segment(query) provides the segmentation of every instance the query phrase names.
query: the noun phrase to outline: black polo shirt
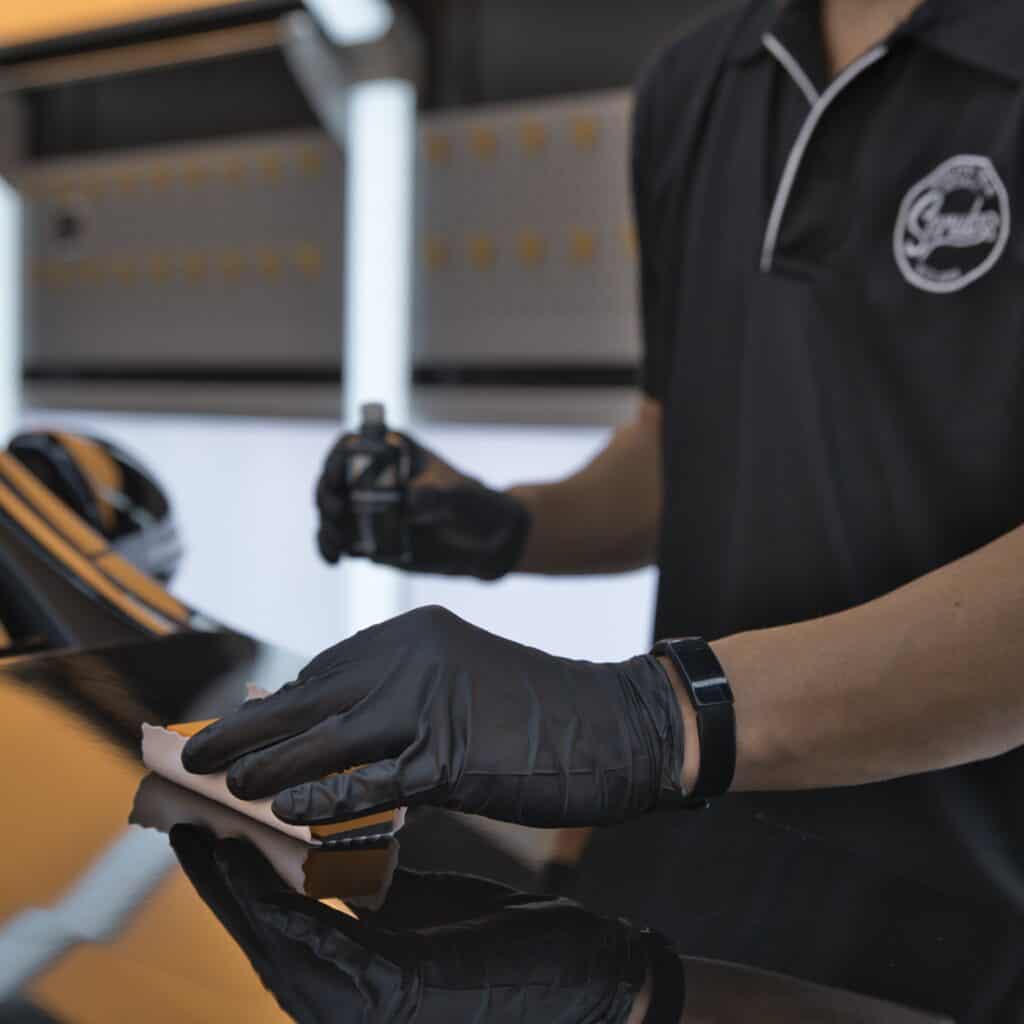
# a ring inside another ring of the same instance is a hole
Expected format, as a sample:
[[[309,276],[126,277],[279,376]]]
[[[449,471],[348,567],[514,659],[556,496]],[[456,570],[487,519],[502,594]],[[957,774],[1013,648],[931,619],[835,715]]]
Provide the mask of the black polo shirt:
[[[1024,522],[1024,236],[1014,216],[1024,217],[1024,6],[1017,0],[930,0],[890,37],[829,83],[816,3],[794,0],[780,14],[773,0],[760,0],[665,50],[641,82],[635,119],[635,201],[641,244],[647,392],[663,403],[665,507],[656,634],[698,633],[711,637],[819,616],[867,601],[982,545]]]
[[[929,0],[889,39],[828,82],[816,2],[760,0],[665,50],[641,82],[635,120],[634,178],[641,249],[647,392],[664,404],[664,508],[656,633],[718,636],[815,617],[865,602],[991,541],[1024,522],[1024,221],[1024,83],[1024,4],[1019,0]],[[596,836],[590,857],[620,866],[649,851],[608,908],[665,928],[692,954],[747,962],[937,1010],[977,1024],[1024,1021],[1024,753],[1024,748],[989,761],[875,785],[803,793],[733,794],[704,814],[655,818]],[[833,875],[838,850],[850,863]],[[916,983],[908,963],[925,967]]]

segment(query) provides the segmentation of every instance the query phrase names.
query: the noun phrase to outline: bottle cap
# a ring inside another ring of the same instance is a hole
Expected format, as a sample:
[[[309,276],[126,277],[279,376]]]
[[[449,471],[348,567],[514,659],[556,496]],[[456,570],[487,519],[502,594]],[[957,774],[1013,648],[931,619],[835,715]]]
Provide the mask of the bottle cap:
[[[364,403],[361,408],[362,425],[361,432],[365,434],[376,435],[385,433],[386,429],[384,404],[378,402]]]

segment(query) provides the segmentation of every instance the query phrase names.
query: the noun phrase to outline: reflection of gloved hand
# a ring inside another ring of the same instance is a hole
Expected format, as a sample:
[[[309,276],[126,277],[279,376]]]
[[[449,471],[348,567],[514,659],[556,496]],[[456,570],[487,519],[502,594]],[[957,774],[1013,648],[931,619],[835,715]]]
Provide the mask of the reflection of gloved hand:
[[[518,562],[529,530],[529,516],[523,504],[512,496],[489,489],[477,481],[464,476],[407,437],[403,438],[412,450],[414,475],[407,502],[412,561],[397,562],[381,561],[417,572],[472,576],[488,580],[497,579],[513,569]],[[320,517],[318,544],[322,556],[332,564],[350,552],[356,531],[345,475],[345,446],[354,435],[343,435],[328,456],[315,493]]]
[[[598,918],[575,904],[529,896],[481,880],[400,872],[382,912],[358,921],[287,889],[254,847],[242,840],[214,840],[211,834],[191,826],[175,826],[170,836],[176,855],[201,896],[243,948],[262,979],[288,1013],[301,1022],[349,1021],[367,1024],[495,1024],[537,1022],[548,1024],[625,1023],[655,957],[663,956],[662,943],[622,922]]]
[[[657,659],[645,655],[621,663],[599,664],[558,658],[484,632],[440,608],[423,608],[363,631],[319,655],[290,684],[265,699],[250,703],[194,736],[182,751],[186,769],[205,774],[228,768],[227,784],[239,798],[254,799],[275,795],[273,811],[286,822],[320,825],[396,807],[431,804],[535,826],[592,825],[618,822],[662,805],[681,804],[682,722],[677,699]]]

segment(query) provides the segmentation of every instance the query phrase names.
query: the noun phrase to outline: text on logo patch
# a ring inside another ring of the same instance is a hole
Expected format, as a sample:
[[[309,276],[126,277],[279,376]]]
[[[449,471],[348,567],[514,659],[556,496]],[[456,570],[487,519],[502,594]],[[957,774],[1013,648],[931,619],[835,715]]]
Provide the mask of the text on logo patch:
[[[902,202],[894,234],[895,258],[903,276],[913,286],[932,293],[950,293],[963,289],[987,273],[1002,256],[1009,238],[1011,223],[1009,194],[996,169],[986,156],[960,155],[947,160],[911,189]]]

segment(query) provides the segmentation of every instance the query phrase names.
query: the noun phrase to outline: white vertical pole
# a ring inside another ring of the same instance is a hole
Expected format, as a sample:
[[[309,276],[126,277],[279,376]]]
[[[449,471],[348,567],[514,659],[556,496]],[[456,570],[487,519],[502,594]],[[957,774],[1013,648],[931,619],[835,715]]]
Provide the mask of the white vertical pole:
[[[0,448],[6,445],[16,428],[20,410],[21,341],[22,326],[21,303],[21,199],[14,188],[0,178]]]
[[[416,91],[411,82],[398,79],[380,79],[353,84],[349,91],[346,130],[345,284],[344,288],[343,417],[347,426],[355,426],[361,404],[371,401],[384,403],[389,425],[406,428],[410,418],[413,209],[416,125]],[[406,610],[408,583],[399,571],[354,559],[342,562],[344,635]]]

